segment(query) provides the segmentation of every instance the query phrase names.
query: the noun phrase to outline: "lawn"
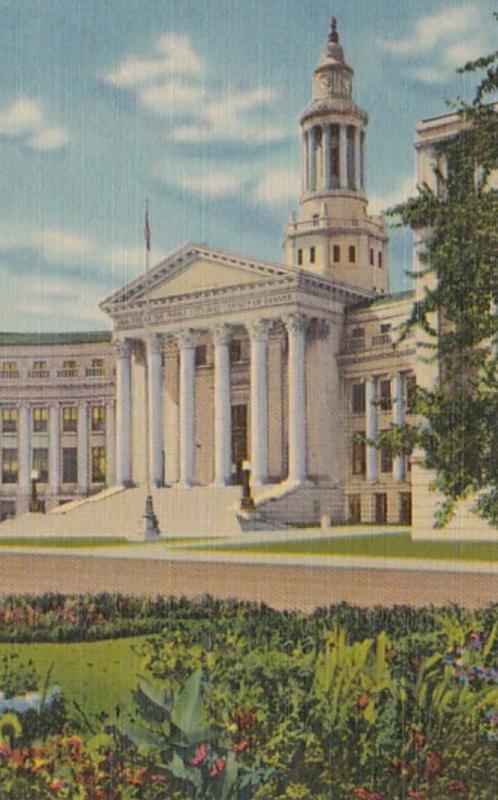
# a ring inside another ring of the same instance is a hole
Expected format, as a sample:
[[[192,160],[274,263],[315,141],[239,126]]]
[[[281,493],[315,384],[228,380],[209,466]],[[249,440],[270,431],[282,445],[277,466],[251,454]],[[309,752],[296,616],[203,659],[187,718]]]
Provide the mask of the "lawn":
[[[71,700],[75,700],[90,720],[94,720],[102,711],[113,715],[118,704],[122,709],[124,704],[131,699],[130,693],[135,686],[137,674],[140,670],[141,658],[137,652],[140,645],[147,637],[133,637],[95,642],[14,644],[0,644],[0,660],[4,655],[17,652],[24,664],[31,659],[43,683],[51,663],[53,668],[50,684],[60,685],[68,704],[68,711],[71,716],[76,712]]]
[[[14,537],[10,538],[6,537],[0,538],[0,547],[19,548],[29,547],[44,548],[72,548],[77,549],[84,548],[124,546],[131,544],[125,537],[70,537],[44,536],[42,535],[37,537]]]
[[[390,534],[360,535],[338,538],[330,537],[304,540],[294,539],[283,541],[241,545],[217,545],[213,549],[217,552],[289,555],[332,556],[353,556],[377,558],[401,558],[478,561],[498,561],[498,544],[485,542],[425,542],[412,540],[409,533]]]

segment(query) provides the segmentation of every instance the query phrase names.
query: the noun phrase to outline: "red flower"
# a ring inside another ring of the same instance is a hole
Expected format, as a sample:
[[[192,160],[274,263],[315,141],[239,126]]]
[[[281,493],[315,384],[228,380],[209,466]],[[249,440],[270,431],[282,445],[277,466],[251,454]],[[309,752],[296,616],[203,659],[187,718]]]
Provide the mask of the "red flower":
[[[404,760],[400,759],[395,761],[392,764],[393,769],[401,774],[405,772],[406,770],[406,763]]]
[[[62,790],[66,786],[66,782],[63,779],[59,778],[54,778],[50,784],[49,786],[50,790],[55,792],[57,793]]]
[[[408,792],[408,797],[413,799],[414,800],[425,800],[428,796],[426,792],[424,791],[417,791],[413,790]]]
[[[365,787],[359,787],[352,790],[352,795],[359,800],[384,800],[385,794],[381,792],[370,790]]]
[[[0,743],[0,760],[9,760],[12,756],[12,752],[11,748],[7,745],[3,743]]]
[[[429,776],[433,777],[442,774],[442,764],[441,759],[439,755],[435,753],[430,753],[427,758],[427,767]]]
[[[249,742],[246,740],[244,740],[235,744],[234,743],[233,750],[236,752],[242,752],[249,748]]]
[[[224,773],[225,769],[225,760],[221,757],[217,757],[215,760],[210,773],[210,777],[216,777]]]
[[[447,791],[456,794],[467,794],[467,786],[465,782],[461,780],[456,779],[449,782],[446,787]]]
[[[358,710],[364,710],[369,704],[370,700],[367,694],[363,693],[358,698],[357,702],[357,706]]]
[[[416,750],[420,751],[425,744],[426,740],[426,736],[419,731],[414,731],[412,734],[412,740],[415,744]]]
[[[207,755],[207,750],[205,744],[201,743],[192,759],[187,763],[191,766],[196,767],[201,765],[205,759]]]

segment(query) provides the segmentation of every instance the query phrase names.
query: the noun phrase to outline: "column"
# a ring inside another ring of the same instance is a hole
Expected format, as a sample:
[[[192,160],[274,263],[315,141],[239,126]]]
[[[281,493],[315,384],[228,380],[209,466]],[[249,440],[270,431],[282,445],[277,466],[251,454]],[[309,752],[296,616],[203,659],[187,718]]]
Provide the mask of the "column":
[[[308,189],[309,182],[308,177],[309,173],[308,166],[308,133],[304,131],[302,139],[302,192],[305,193]]]
[[[366,420],[366,435],[367,439],[376,440],[378,433],[378,417],[377,394],[377,381],[375,377],[370,377],[365,384]],[[377,449],[371,445],[366,444],[366,478],[368,482],[374,484],[377,480]]]
[[[316,130],[313,126],[308,133],[308,187],[309,191],[316,191]]]
[[[226,486],[231,478],[231,410],[230,387],[230,353],[229,348],[231,336],[231,327],[225,324],[221,324],[214,327],[213,332],[214,356],[214,429],[215,467],[214,484],[218,486]]]
[[[347,151],[348,142],[347,141],[347,126],[342,124],[339,127],[339,182],[340,188],[348,188]]]
[[[115,405],[114,400],[109,400],[106,405],[106,486],[113,486],[116,481],[116,439],[115,416]]]
[[[397,426],[403,425],[405,418],[405,410],[404,385],[403,374],[398,372],[392,380],[391,393],[393,400],[392,406],[393,412],[393,424]],[[393,475],[396,482],[400,483],[405,480],[405,474],[406,460],[405,456],[395,456],[393,460]]]
[[[116,342],[117,363],[116,369],[116,485],[130,486],[132,480],[131,457],[131,408],[132,404],[131,383],[131,348],[130,341],[126,339]]]
[[[306,450],[307,446],[306,423],[305,353],[307,319],[303,315],[295,313],[289,316],[285,321],[288,337],[288,375],[289,397],[289,473],[288,478],[290,482],[300,482],[306,479]]]
[[[268,334],[271,322],[263,319],[253,323],[248,326],[250,338],[251,351],[250,374],[250,413],[251,447],[251,476],[253,486],[263,485],[267,480],[268,476],[268,377],[267,373],[268,365],[267,345],[268,341]]]
[[[188,329],[179,333],[177,337],[180,358],[179,373],[179,415],[180,471],[180,485],[184,487],[192,486],[194,482],[195,466],[195,347],[197,339],[195,331]]]
[[[148,339],[146,344],[147,352],[148,407],[149,421],[148,427],[149,435],[150,477],[153,486],[159,487],[164,484],[163,463],[163,371],[162,359],[163,345],[162,336],[153,333]]]
[[[54,403],[50,406],[49,415],[49,469],[50,491],[55,496],[59,495],[61,483],[61,454],[60,431],[60,412],[58,403]]]
[[[331,188],[331,125],[326,123],[323,127],[323,186],[327,189]]]
[[[360,191],[362,188],[362,179],[361,172],[362,174],[361,161],[362,157],[361,154],[361,130],[359,127],[355,127],[354,132],[354,178],[356,191]]]
[[[31,418],[30,409],[27,404],[22,404],[19,408],[18,433],[18,452],[19,474],[19,485],[18,483],[19,492],[28,501],[31,489]]]
[[[78,444],[78,484],[80,492],[85,495],[89,492],[89,444],[88,407],[86,401],[78,403],[78,432],[77,436]]]

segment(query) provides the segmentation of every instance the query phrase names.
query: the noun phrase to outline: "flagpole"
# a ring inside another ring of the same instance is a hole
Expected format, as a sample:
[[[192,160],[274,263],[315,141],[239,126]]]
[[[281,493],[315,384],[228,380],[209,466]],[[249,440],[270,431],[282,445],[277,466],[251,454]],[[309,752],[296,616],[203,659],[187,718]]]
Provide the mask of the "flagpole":
[[[150,331],[149,320],[149,276],[151,237],[149,218],[149,202],[146,198],[145,205],[144,228],[145,250],[145,337],[146,341],[145,350],[145,435],[146,439],[145,456],[145,472],[146,494],[144,518],[145,522],[145,530],[144,535],[146,540],[155,539],[160,535],[160,531],[158,521],[154,511],[150,474],[150,456],[151,452],[150,441],[151,426],[150,421],[150,392],[149,387],[150,369],[148,348]]]

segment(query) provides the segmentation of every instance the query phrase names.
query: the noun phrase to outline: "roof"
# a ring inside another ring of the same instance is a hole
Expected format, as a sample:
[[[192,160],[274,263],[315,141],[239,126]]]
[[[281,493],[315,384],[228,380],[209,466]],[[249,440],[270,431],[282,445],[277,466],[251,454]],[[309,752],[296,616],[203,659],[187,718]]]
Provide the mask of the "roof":
[[[112,331],[84,331],[82,332],[50,333],[39,333],[35,332],[31,333],[19,332],[0,332],[0,346],[14,346],[33,345],[37,346],[48,345],[70,345],[102,343],[111,341],[112,337]]]
[[[401,292],[378,296],[372,299],[367,298],[355,304],[348,307],[347,311],[354,311],[366,308],[370,308],[389,304],[395,302],[412,299],[414,298],[414,289],[409,290],[405,290]]]

